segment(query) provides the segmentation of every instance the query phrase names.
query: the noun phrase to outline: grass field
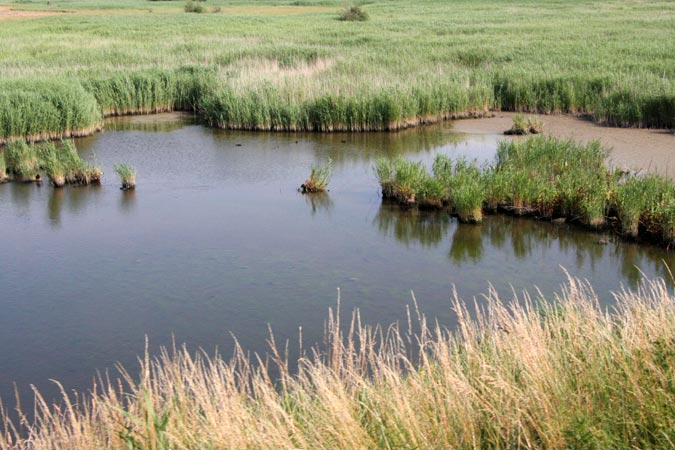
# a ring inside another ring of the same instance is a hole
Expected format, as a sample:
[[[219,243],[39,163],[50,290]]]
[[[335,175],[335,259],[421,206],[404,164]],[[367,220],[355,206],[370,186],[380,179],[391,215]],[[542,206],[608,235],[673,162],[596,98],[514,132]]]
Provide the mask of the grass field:
[[[572,278],[557,301],[523,298],[505,304],[491,291],[478,317],[460,299],[453,300],[459,324],[453,333],[434,327],[412,309],[408,325],[377,330],[364,325],[357,313],[350,324],[331,313],[324,347],[304,350],[296,374],[283,355],[283,343],[272,352],[269,367],[251,359],[239,348],[231,360],[178,350],[142,360],[140,374],[122,373],[125,383],[103,379],[91,395],[67,396],[59,407],[51,407],[38,396],[35,405],[36,422],[0,422],[0,450],[203,449],[601,449],[672,448],[675,441],[675,299],[663,280],[641,284],[638,291],[617,293],[617,308],[610,312],[602,310],[591,287]]]
[[[675,21],[675,3],[668,1],[451,1],[430,0],[415,2],[396,0],[361,4],[371,19],[365,22],[347,22],[336,20],[343,5],[340,1],[241,1],[207,0],[204,14],[186,14],[183,1],[28,0],[14,4],[0,1],[0,8],[62,12],[48,17],[2,19],[0,15],[0,141],[22,136],[36,138],[91,132],[99,126],[102,115],[150,112],[176,109],[195,110],[204,121],[215,126],[246,129],[369,130],[393,129],[454,116],[477,114],[493,109],[590,114],[598,121],[621,126],[675,127],[675,40],[671,38]]]

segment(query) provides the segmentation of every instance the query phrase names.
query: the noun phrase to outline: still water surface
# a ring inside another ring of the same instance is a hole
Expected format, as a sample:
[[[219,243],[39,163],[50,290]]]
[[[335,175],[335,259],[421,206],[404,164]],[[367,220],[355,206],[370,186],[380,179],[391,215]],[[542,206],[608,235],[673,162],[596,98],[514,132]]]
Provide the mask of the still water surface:
[[[48,379],[60,380],[67,389],[88,389],[97,371],[113,370],[116,361],[133,368],[147,335],[152,350],[175,341],[229,356],[235,335],[247,350],[265,352],[269,323],[278,341],[295,338],[301,325],[305,343],[320,342],[328,308],[335,305],[338,286],[341,290],[343,312],[359,307],[365,322],[386,324],[403,319],[413,290],[423,312],[450,327],[454,324],[450,303],[454,286],[465,300],[486,292],[491,283],[508,299],[513,291],[540,289],[551,296],[565,280],[564,266],[572,275],[589,279],[607,305],[611,302],[610,291],[637,283],[642,269],[648,277],[667,275],[667,266],[675,269],[675,256],[660,249],[617,242],[598,246],[599,236],[563,226],[497,216],[478,226],[465,226],[442,214],[405,211],[381,202],[372,166],[378,156],[402,156],[431,161],[437,152],[489,161],[495,154],[497,137],[457,134],[449,124],[391,134],[260,134],[217,131],[162,115],[111,121],[106,132],[76,142],[85,159],[98,161],[106,174],[103,186],[54,189],[46,185],[5,184],[0,186],[0,227],[4,241],[0,253],[0,398],[11,404],[14,382],[22,396],[28,396],[30,383],[54,397],[56,390]],[[312,165],[325,162],[330,156],[335,164],[329,194],[311,197],[296,192]],[[112,165],[127,161],[138,169],[136,192],[120,192]]]

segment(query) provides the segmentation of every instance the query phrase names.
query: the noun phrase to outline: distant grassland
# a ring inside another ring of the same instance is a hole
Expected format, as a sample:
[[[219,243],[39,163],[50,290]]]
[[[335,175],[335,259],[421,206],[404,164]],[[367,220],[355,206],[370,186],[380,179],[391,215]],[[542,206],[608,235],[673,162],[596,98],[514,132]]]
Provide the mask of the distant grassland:
[[[181,1],[122,0],[110,3],[99,0],[55,0],[18,3],[13,8],[69,12],[43,18],[0,20],[0,141],[18,137],[38,138],[83,133],[97,128],[102,115],[152,112],[176,109],[195,110],[206,123],[226,128],[292,130],[390,130],[455,116],[476,115],[494,109],[591,115],[596,121],[621,126],[675,127],[675,2],[601,1],[408,1],[394,0],[363,4],[371,19],[365,23],[336,21],[341,1],[268,1],[234,2],[211,0],[204,3],[207,11],[219,5],[220,13],[186,14]],[[73,120],[57,119],[60,114],[35,115],[43,104],[47,110],[66,111]]]

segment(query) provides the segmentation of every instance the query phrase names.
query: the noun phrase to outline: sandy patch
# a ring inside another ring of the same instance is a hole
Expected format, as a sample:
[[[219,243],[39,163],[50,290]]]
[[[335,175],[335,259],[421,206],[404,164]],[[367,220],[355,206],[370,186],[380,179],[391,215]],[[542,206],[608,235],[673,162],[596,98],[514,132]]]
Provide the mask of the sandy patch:
[[[669,176],[675,179],[675,134],[669,130],[625,128],[616,128],[597,125],[589,121],[565,115],[541,115],[540,117],[544,124],[544,134],[558,137],[569,138],[582,142],[598,140],[609,150],[611,164],[635,170],[642,170]],[[488,118],[460,120],[453,122],[453,129],[470,134],[502,135],[504,131],[511,127],[514,113],[496,113],[495,117]]]
[[[0,7],[0,20],[24,19],[37,18],[58,15],[63,14],[63,12],[51,11],[33,11],[15,10],[10,6],[4,5]]]

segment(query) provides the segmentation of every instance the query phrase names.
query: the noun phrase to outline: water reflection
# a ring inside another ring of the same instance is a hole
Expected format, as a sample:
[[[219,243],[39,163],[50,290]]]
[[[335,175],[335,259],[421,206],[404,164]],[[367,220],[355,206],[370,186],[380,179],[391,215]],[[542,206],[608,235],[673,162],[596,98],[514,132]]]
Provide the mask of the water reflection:
[[[449,244],[448,256],[453,265],[459,267],[469,264],[478,265],[485,264],[490,258],[498,260],[511,256],[525,267],[530,261],[538,259],[545,261],[564,261],[568,268],[575,269],[581,273],[601,273],[607,269],[601,266],[616,265],[628,286],[635,287],[640,282],[642,269],[653,272],[666,279],[669,283],[674,284],[669,271],[675,267],[675,256],[664,252],[659,248],[625,242],[614,236],[593,233],[565,224],[555,224],[505,216],[487,216],[481,225],[471,225],[459,224],[444,213],[419,211],[415,209],[401,210],[398,206],[385,202],[381,206],[375,218],[374,224],[382,235],[394,237],[396,241],[408,247],[415,243],[424,247],[437,247]]]
[[[301,194],[305,202],[311,209],[311,214],[313,218],[317,213],[317,212],[322,213],[329,215],[335,205],[327,192],[319,192],[317,193],[313,193]]]
[[[468,262],[479,263],[483,256],[483,234],[485,231],[484,227],[464,224],[459,224],[456,228],[452,238],[449,255],[455,265],[460,266],[464,263]]]
[[[129,214],[134,211],[136,204],[136,189],[130,190],[120,190],[120,194],[119,211],[125,214]]]
[[[177,112],[173,113],[167,113],[151,115],[130,116],[112,117],[105,120],[105,129],[112,131],[133,131],[156,132],[168,132],[178,130],[187,125],[197,123],[195,118],[192,114],[186,113]]]
[[[10,191],[10,200],[12,207],[12,212],[20,217],[30,216],[30,210],[31,200],[36,192],[41,189],[41,183],[27,183],[13,182],[3,186]]]
[[[397,241],[409,246],[414,243],[419,244],[424,247],[436,247],[446,238],[451,220],[448,215],[429,211],[421,211],[415,208],[407,209],[402,209],[396,204],[389,202],[383,202],[375,218],[374,222],[381,233],[385,235],[393,235]]]
[[[52,189],[48,202],[48,215],[49,221],[53,228],[59,228],[61,224],[61,212],[63,207],[64,197],[64,189]]]
[[[240,147],[244,149],[255,148],[256,152],[265,151],[284,152],[301,150],[308,150],[315,154],[315,163],[325,164],[326,155],[330,156],[335,167],[342,167],[346,165],[368,161],[381,157],[393,158],[404,155],[409,158],[419,154],[428,154],[443,148],[455,146],[466,142],[467,135],[453,131],[447,124],[424,127],[417,130],[408,130],[392,133],[356,133],[352,134],[336,133],[317,134],[313,133],[281,133],[267,132],[257,133],[229,130],[211,130],[211,135],[218,145],[225,147]],[[476,158],[481,155],[469,155]],[[494,141],[490,137],[484,139]]]

